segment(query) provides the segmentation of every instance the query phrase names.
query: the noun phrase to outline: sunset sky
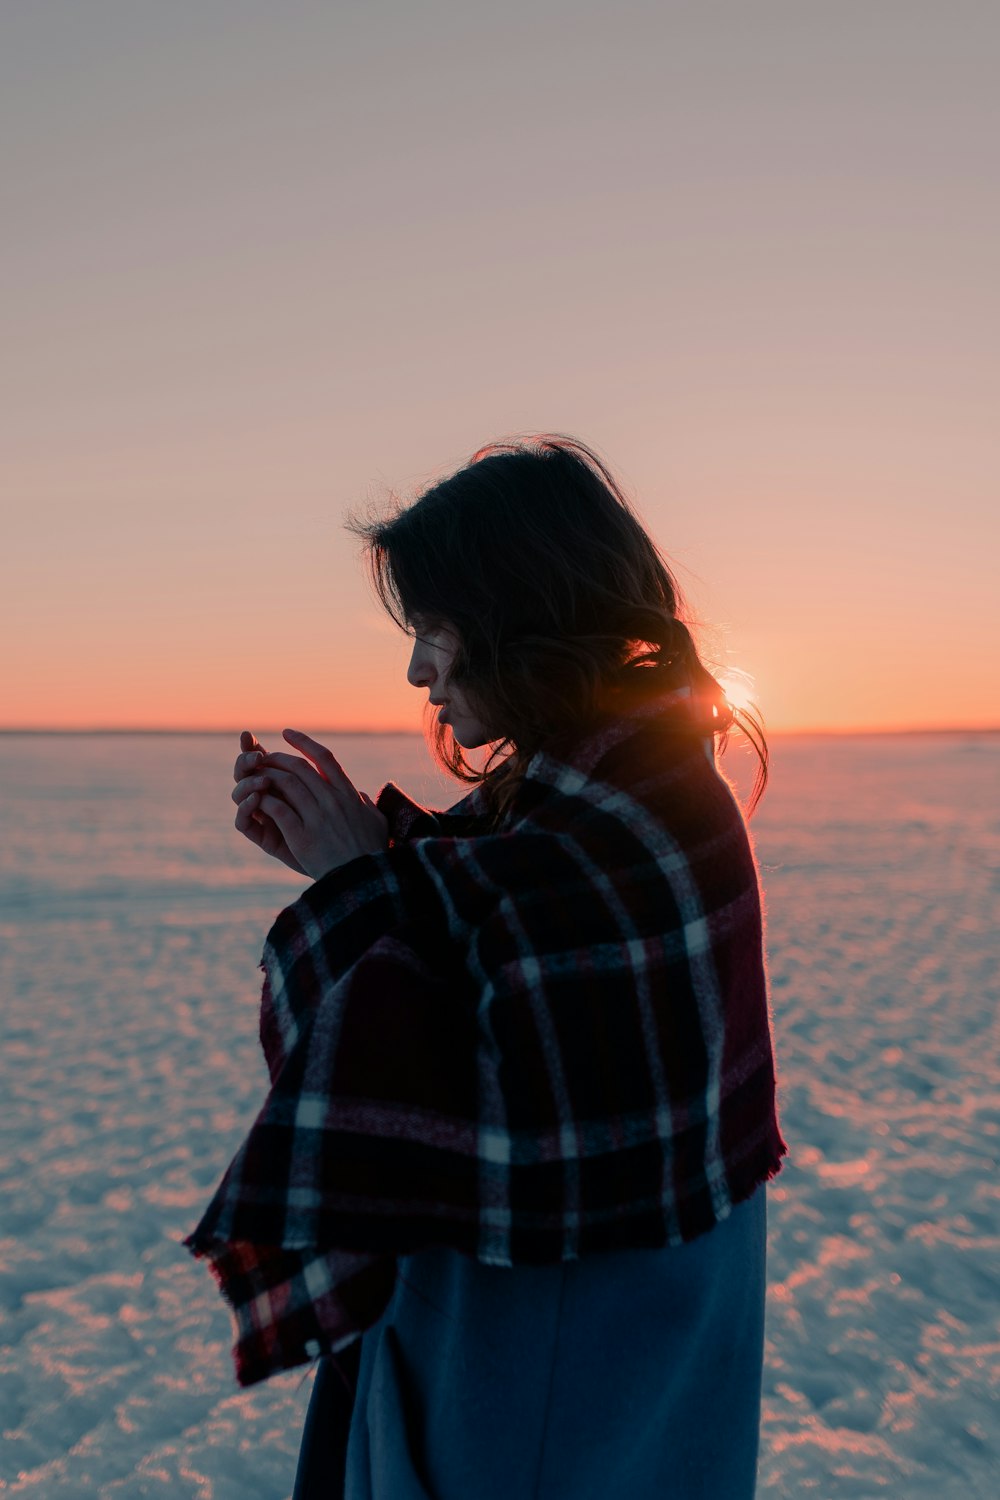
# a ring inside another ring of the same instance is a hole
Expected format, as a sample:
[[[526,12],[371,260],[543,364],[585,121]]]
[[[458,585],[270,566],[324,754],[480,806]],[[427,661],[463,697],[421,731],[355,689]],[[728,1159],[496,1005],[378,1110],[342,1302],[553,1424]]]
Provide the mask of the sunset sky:
[[[267,0],[31,0],[0,17],[0,125],[4,162],[4,260],[0,726],[420,728],[425,697],[404,680],[410,647],[373,599],[345,511],[395,491],[408,498],[501,434],[558,430],[584,439],[610,463],[686,590],[710,658],[750,673],[769,729],[1000,725],[1000,292],[1000,7],[985,0],[691,0],[509,0],[502,4]]]

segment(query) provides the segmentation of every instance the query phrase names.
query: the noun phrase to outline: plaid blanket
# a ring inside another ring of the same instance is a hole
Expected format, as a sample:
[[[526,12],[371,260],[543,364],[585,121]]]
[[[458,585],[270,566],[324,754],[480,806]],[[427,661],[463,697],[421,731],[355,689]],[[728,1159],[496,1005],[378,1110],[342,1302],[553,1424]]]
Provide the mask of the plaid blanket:
[[[443,1244],[496,1267],[556,1263],[607,1250],[675,1245],[708,1231],[778,1169],[787,1149],[778,1125],[757,870],[744,819],[681,692],[604,720],[588,737],[538,752],[499,831],[487,832],[479,787],[446,813],[422,809],[390,781],[376,799],[391,828],[387,850],[357,857],[311,885],[275,921],[264,947],[260,1032],[271,1092],[186,1247],[208,1261],[236,1319],[236,1377],[241,1386],[350,1345],[381,1316],[394,1290],[397,1256]]]

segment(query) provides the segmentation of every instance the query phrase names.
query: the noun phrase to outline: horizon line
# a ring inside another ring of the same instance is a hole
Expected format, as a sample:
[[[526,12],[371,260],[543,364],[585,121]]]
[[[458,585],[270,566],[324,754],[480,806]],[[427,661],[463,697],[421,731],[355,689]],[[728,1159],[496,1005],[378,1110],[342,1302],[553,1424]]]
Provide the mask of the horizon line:
[[[39,736],[205,736],[239,738],[242,730],[225,727],[117,726],[112,725],[82,726],[0,725],[0,736],[28,735]],[[790,736],[840,737],[861,736],[951,735],[1000,735],[1000,723],[992,725],[953,725],[789,727],[766,730],[766,738]],[[408,735],[424,738],[424,731],[415,727],[385,728],[353,728],[319,727],[314,734],[330,736],[365,736],[370,737]],[[272,726],[261,729],[261,734],[281,737],[281,729]]]

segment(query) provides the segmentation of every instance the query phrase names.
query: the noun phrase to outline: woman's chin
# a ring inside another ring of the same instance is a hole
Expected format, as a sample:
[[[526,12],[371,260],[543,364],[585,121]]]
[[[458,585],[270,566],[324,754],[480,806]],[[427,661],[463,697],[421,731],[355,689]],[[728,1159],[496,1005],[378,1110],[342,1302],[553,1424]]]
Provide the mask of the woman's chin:
[[[449,721],[454,740],[464,749],[476,749],[490,742],[490,738],[480,724],[459,721],[457,725]]]

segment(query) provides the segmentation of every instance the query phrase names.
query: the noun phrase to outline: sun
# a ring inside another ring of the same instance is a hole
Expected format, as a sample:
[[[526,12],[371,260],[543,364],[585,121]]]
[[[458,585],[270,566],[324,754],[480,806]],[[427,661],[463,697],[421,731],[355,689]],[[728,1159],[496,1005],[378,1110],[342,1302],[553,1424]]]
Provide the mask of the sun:
[[[729,704],[735,709],[746,710],[755,704],[755,686],[753,678],[740,668],[730,668],[719,674],[717,679]]]

